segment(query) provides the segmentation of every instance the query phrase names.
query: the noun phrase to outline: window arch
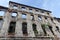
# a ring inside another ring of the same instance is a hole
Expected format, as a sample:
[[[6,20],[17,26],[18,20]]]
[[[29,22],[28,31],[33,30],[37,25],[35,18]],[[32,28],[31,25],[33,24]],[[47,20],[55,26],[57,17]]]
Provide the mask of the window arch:
[[[17,5],[13,5],[14,10],[15,9],[18,9],[18,6]]]
[[[38,32],[36,28],[37,25],[36,24],[32,24],[32,27],[35,34],[35,36],[37,36]]]
[[[21,8],[22,10],[26,10],[26,7],[22,6]]]
[[[4,16],[5,12],[4,11],[0,11],[0,16]]]
[[[40,20],[41,22],[42,18],[39,14],[38,16],[38,20]]]
[[[27,15],[23,13],[22,14],[22,19],[26,19],[27,17]]]
[[[23,21],[22,26],[23,35],[27,36],[28,35],[27,28],[27,24],[28,23],[24,22]]]
[[[47,34],[47,33],[45,29],[45,25],[43,24],[41,24],[42,30],[43,28],[44,36],[48,35]]]
[[[50,31],[53,33],[54,36],[54,33],[52,29],[52,26],[49,26]]]
[[[56,32],[57,30],[60,34],[59,28],[60,27],[56,26]]]
[[[10,34],[14,34],[15,32],[16,22],[11,21],[10,24],[8,32],[8,36]]]

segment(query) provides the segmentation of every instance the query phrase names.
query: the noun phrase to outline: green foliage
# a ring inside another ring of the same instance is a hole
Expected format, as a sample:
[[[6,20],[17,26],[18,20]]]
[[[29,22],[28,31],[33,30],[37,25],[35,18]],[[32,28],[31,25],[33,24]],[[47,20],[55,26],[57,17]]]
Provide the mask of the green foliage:
[[[48,28],[48,24],[43,24],[41,25],[45,28]]]
[[[35,34],[38,34],[38,31],[36,30],[34,30]]]

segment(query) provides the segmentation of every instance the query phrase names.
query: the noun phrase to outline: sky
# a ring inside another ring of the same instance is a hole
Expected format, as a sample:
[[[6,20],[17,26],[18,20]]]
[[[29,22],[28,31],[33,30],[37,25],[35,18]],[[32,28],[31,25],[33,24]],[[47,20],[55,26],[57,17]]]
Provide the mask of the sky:
[[[52,11],[52,13],[51,14],[56,17],[60,18],[59,14],[60,16],[60,0],[0,0],[0,5],[3,6],[8,7],[9,5],[8,6],[9,2],[10,1],[11,1],[23,4],[35,7],[47,10]]]

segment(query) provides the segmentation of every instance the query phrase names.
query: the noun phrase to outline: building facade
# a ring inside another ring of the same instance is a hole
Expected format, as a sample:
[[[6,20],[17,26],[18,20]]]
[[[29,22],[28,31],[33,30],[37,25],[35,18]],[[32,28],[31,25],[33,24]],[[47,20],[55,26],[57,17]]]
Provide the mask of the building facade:
[[[7,39],[7,38],[11,40],[14,40],[14,39],[18,40],[59,40],[60,36],[60,22],[57,21],[59,20],[57,20],[52,16],[51,11],[46,10],[34,7],[22,4],[17,3],[15,2],[9,1],[9,7],[8,8],[6,7],[0,6],[0,12],[3,11],[4,12],[4,16],[0,16],[0,38],[3,39],[3,38]],[[12,39],[12,38],[13,38],[13,39]]]

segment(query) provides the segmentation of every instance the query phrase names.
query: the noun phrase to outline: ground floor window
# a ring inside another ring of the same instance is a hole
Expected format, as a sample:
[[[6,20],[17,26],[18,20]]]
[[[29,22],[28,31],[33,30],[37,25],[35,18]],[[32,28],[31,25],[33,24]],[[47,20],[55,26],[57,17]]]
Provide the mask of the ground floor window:
[[[15,32],[15,30],[16,22],[10,22],[10,24],[8,32],[10,34],[14,34]]]
[[[22,27],[23,35],[27,36],[28,35],[27,28],[27,23],[25,21],[23,24],[22,22]]]

